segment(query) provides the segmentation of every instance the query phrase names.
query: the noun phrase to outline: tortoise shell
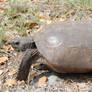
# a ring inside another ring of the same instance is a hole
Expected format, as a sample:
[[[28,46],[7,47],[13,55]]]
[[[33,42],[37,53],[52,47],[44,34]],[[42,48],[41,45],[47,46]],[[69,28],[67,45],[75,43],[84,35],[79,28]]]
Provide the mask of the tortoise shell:
[[[38,32],[34,35],[34,40],[36,44],[38,50],[47,61],[47,63],[51,68],[57,72],[62,73],[80,73],[87,72],[92,70],[92,22],[90,21],[68,21],[66,22],[60,22],[52,23],[43,28]]]

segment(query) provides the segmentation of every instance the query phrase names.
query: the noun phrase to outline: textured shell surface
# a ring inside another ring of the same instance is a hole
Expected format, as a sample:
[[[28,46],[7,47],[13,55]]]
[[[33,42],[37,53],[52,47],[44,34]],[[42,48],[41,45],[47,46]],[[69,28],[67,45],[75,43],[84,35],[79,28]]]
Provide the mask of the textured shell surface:
[[[38,51],[46,58],[48,65],[54,69],[55,71],[59,72],[63,73],[62,72],[66,73],[67,72],[87,72],[92,70],[92,21],[67,21],[63,22],[60,22],[52,23],[44,27],[38,32],[35,34],[34,39],[35,42],[37,46]]]

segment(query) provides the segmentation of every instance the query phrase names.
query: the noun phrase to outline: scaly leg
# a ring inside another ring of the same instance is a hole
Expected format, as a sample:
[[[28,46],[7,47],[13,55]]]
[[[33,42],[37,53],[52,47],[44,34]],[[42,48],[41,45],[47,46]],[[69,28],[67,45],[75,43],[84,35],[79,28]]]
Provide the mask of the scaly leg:
[[[16,79],[19,80],[27,80],[27,79],[29,72],[31,66],[34,61],[37,61],[33,59],[38,59],[39,57],[39,53],[37,49],[27,49],[24,54],[22,58],[21,63],[19,67],[18,73]]]

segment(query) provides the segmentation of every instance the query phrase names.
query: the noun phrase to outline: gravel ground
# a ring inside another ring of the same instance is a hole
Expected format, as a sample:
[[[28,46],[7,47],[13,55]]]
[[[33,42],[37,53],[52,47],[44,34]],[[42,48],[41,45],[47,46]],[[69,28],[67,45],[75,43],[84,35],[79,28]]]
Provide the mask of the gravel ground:
[[[15,75],[9,75],[10,72],[17,70],[20,62],[19,61],[21,57],[22,53],[18,53],[15,52],[17,51],[10,51],[10,52],[6,54],[4,53],[0,53],[0,57],[3,56],[7,56],[9,57],[9,61],[2,65],[0,65],[0,70],[3,70],[3,72],[0,76],[0,92],[21,92],[19,91],[26,92],[42,92],[40,91],[45,92],[92,92],[92,75],[91,73],[83,74],[60,74],[56,73],[53,71],[52,71],[44,65],[40,64],[42,63],[42,59],[39,59],[37,64],[32,65],[35,67],[31,70],[31,74],[32,74],[36,73],[33,78],[34,79],[30,79],[29,77],[30,82],[28,83],[27,84],[22,81],[17,81],[18,84],[15,86],[10,86],[5,85],[6,80],[8,80],[10,78],[14,79],[16,77],[16,73]],[[39,79],[43,77],[44,76],[46,76],[46,80],[45,83],[39,83]],[[14,56],[14,53],[16,53],[16,54]],[[40,68],[43,67],[43,69]]]
[[[28,82],[26,83],[23,81],[17,81],[17,85],[12,86],[8,84],[9,85],[5,85],[6,81],[9,79],[15,79],[17,74],[18,68],[20,63],[21,57],[23,54],[23,52],[18,52],[10,48],[10,49],[6,51],[6,49],[0,49],[0,58],[3,57],[8,57],[8,61],[3,63],[2,65],[0,62],[0,92],[42,92],[40,91],[45,92],[92,92],[92,73],[80,74],[60,74],[56,73],[48,68],[44,65],[42,64],[43,60],[44,59],[39,59],[37,63],[32,65],[32,68],[31,68],[28,80]],[[4,9],[0,8],[0,16],[2,16],[2,12],[3,14],[5,8],[8,8],[8,3],[6,2],[0,2],[0,6],[4,7],[2,8]],[[7,32],[11,33],[11,35],[7,33],[6,34],[4,39],[7,40],[10,38],[16,37],[15,36],[14,30],[12,34],[10,30]],[[44,77],[42,76],[45,76],[46,80],[42,80],[42,83],[39,83],[39,80]],[[14,74],[10,74],[12,71],[13,73]],[[43,8],[45,7],[41,8],[41,9],[45,9]],[[14,71],[15,71],[17,72],[14,73]]]

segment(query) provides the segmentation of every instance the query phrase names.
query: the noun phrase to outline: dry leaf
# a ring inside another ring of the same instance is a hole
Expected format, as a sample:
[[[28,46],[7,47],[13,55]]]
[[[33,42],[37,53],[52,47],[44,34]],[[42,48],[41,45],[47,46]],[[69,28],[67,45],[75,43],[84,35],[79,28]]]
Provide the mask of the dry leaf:
[[[3,70],[0,70],[0,76],[3,72]]]
[[[4,64],[7,60],[8,62],[8,57],[1,57],[0,60],[0,64]]]
[[[18,72],[16,71],[12,71],[11,73],[10,71],[8,75],[14,75]]]
[[[5,0],[0,0],[0,2],[3,2],[7,0]]]
[[[5,83],[5,85],[10,86],[16,86],[17,85],[17,81],[14,79],[8,79]]]
[[[40,19],[44,18],[44,16],[43,12],[39,12],[41,13],[39,15]]]
[[[74,14],[75,12],[73,9],[69,11],[65,14],[66,17],[70,15],[70,14]]]
[[[67,19],[63,18],[59,18],[59,21],[65,21]]]
[[[11,24],[7,24],[7,25],[8,28],[12,28],[14,26]]]
[[[10,49],[10,46],[6,46],[4,44],[2,48],[7,51]]]
[[[44,19],[40,19],[40,22],[45,23],[47,21]]]
[[[34,0],[35,3],[38,3],[39,0]]]
[[[24,26],[25,27],[29,26],[31,29],[35,26],[39,25],[35,22],[31,22],[31,24],[29,21],[25,21]]]
[[[38,84],[45,84],[47,79],[47,78],[48,77],[44,76],[40,78],[38,82]]]
[[[50,24],[52,21],[51,20],[47,20],[47,24]]]
[[[14,51],[14,49],[11,45],[9,49],[10,50]]]

